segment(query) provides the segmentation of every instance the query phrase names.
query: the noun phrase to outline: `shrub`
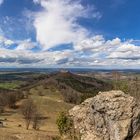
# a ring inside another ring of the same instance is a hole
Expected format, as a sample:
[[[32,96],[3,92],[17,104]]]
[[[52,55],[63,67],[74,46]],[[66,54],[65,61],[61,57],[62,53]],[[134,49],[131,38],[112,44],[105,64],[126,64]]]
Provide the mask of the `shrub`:
[[[68,134],[70,133],[72,128],[73,128],[73,123],[72,119],[71,119],[67,116],[65,112],[61,112],[56,122],[61,136],[62,135],[65,134],[63,135]]]

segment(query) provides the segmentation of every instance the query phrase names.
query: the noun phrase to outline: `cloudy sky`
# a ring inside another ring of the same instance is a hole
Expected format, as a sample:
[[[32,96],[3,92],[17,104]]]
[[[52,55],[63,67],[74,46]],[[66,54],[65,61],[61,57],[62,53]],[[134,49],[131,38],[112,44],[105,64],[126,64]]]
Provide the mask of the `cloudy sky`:
[[[66,68],[64,67],[98,68],[140,68],[140,1],[138,0],[64,0],[0,0],[0,67],[29,67],[45,68],[52,67],[59,67]]]

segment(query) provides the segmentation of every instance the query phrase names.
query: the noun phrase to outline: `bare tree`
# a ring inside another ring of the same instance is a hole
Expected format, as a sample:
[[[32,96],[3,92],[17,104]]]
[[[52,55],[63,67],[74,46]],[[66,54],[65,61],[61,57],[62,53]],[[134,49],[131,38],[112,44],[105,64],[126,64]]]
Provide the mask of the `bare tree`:
[[[0,94],[0,106],[6,106],[7,105],[7,101],[4,95],[2,94]]]
[[[114,80],[114,90],[118,90],[118,85],[117,87],[118,82],[120,79],[120,73],[117,71],[113,71],[112,74],[112,76]]]
[[[140,95],[140,81],[138,77],[134,77],[132,81],[130,86],[131,90],[131,92],[132,96],[136,97],[139,101]]]
[[[39,130],[41,124],[41,120],[42,118],[40,113],[36,112],[33,117],[32,119],[33,125],[33,129],[38,130]]]
[[[139,91],[139,81],[138,77],[135,77],[134,81],[135,87],[135,96],[138,97]]]
[[[4,96],[7,96],[5,98],[8,106],[11,108],[15,108],[15,106],[17,99],[16,93],[8,93]]]
[[[29,126],[37,109],[35,104],[34,103],[32,99],[28,99],[24,102],[23,103],[21,107],[22,114],[24,117],[26,124],[26,128],[28,131],[29,127]]]

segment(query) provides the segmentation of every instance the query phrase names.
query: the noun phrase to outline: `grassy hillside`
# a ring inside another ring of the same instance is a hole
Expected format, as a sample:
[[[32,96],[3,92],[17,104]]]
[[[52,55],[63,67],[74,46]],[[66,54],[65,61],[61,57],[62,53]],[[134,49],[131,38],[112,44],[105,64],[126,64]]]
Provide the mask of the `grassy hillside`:
[[[69,72],[59,72],[54,74],[26,73],[14,73],[1,75],[0,84],[0,103],[5,102],[4,97],[6,98],[6,103],[8,100],[13,102],[13,97],[18,99],[16,101],[17,108],[11,109],[9,105],[4,106],[4,112],[0,116],[0,120],[4,122],[4,126],[0,132],[0,140],[19,140],[18,137],[21,140],[56,140],[51,137],[59,136],[59,134],[56,123],[56,120],[60,112],[67,111],[75,105],[79,103],[88,97],[95,96],[99,91],[103,91],[113,89],[112,84],[116,84],[117,89],[125,90],[130,92],[128,87],[134,86],[131,90],[133,94],[136,94],[139,89],[139,81],[137,80],[132,81],[127,79],[124,81],[119,81],[119,85],[115,80],[113,83],[113,79],[106,81],[101,77],[100,79],[71,73]],[[21,108],[20,110],[21,104],[30,97],[36,103],[40,111],[44,118],[41,123],[40,129],[37,131],[33,130],[32,125],[30,126],[29,130],[26,130],[25,122],[24,118],[21,113]],[[128,80],[131,83],[128,85]],[[21,95],[28,95],[27,97]],[[127,83],[123,83],[127,81]]]
[[[11,82],[6,82],[0,83],[0,89],[6,89],[13,90],[20,87],[21,83],[22,82],[17,81],[19,82],[13,82],[15,81]]]
[[[108,82],[91,77],[83,76],[75,74],[68,72],[58,72],[56,73],[51,74],[31,73],[5,73],[0,75],[0,90],[14,90],[21,93],[26,94],[24,93],[28,94],[29,90],[34,88],[35,89],[34,92],[36,92],[36,87],[43,86],[44,89],[48,89],[48,87],[54,89],[52,88],[57,88],[57,89],[61,94],[65,102],[74,103],[74,104],[78,104],[87,98],[94,96],[100,91],[112,90],[112,85]],[[45,91],[40,91],[40,94],[44,94],[43,92]]]
[[[4,128],[0,131],[0,135],[3,140],[7,140],[18,139],[15,137],[20,137],[21,140],[35,140],[41,139],[42,140],[53,140],[52,137],[60,136],[56,124],[56,120],[60,112],[67,111],[75,105],[72,103],[80,103],[84,99],[90,96],[94,96],[98,91],[102,90],[106,90],[112,87],[110,84],[104,81],[93,78],[73,74],[69,72],[63,73],[64,72],[59,72],[54,74],[42,74],[38,73],[38,74],[33,73],[28,74],[20,73],[4,74],[4,76],[1,75],[0,80],[0,94],[1,92],[0,100],[3,101],[4,97],[9,99],[13,105],[13,98],[18,98],[14,102],[16,102],[16,107],[18,108],[11,109],[7,103],[4,108],[4,112],[0,116],[0,120],[4,121]],[[27,132],[24,118],[21,113],[20,107],[22,103],[26,100],[26,98],[31,98],[37,105],[44,119],[42,120],[41,125],[39,131],[34,131],[31,125]],[[26,97],[23,95],[29,95]]]
[[[35,103],[37,104],[40,109],[40,111],[44,118],[44,120],[42,120],[41,126],[39,130],[40,131],[37,131],[33,130],[32,126],[30,126],[29,130],[26,130],[25,122],[23,117],[21,113],[20,106],[26,99],[19,100],[16,104],[20,107],[16,109],[12,109],[6,108],[4,112],[0,116],[0,120],[4,120],[4,129],[3,127],[1,132],[0,130],[0,138],[4,138],[1,140],[12,140],[19,139],[15,137],[20,137],[21,139],[22,140],[47,140],[53,140],[53,137],[55,137],[59,135],[58,128],[57,130],[56,120],[60,112],[64,111],[68,111],[69,109],[73,107],[73,104],[65,103],[61,94],[60,91],[59,91],[53,87],[48,87],[48,89],[46,89],[42,86],[38,85],[38,86],[33,87],[29,90],[29,94],[28,98],[32,98]],[[19,126],[20,124],[20,128]]]

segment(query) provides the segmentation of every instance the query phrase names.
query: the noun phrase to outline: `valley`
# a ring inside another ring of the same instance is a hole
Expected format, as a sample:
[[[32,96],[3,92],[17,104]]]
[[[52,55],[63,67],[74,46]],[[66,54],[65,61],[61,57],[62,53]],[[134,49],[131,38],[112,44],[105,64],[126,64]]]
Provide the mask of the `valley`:
[[[59,139],[60,136],[56,122],[58,117],[61,112],[66,112],[77,104],[79,104],[88,98],[93,97],[99,93],[97,92],[103,91],[107,91],[112,90],[116,88],[124,91],[130,93],[128,83],[128,79],[131,79],[131,86],[135,81],[135,77],[138,77],[137,84],[139,84],[140,73],[119,73],[119,79],[117,78],[118,74],[116,71],[116,75],[109,71],[109,72],[85,72],[61,71],[52,72],[1,72],[0,77],[0,109],[1,107],[0,121],[3,125],[0,132],[1,140],[25,140],[23,139],[30,140],[38,140],[39,138],[42,140],[54,140]],[[26,130],[26,125],[24,117],[22,114],[21,107],[24,102],[28,100],[28,99],[32,99],[35,104],[39,110],[41,117],[39,126],[39,130],[34,130],[31,123],[28,130]],[[140,99],[136,90],[135,89],[135,93],[132,88],[131,91],[133,95]],[[10,100],[4,100],[8,98]]]

